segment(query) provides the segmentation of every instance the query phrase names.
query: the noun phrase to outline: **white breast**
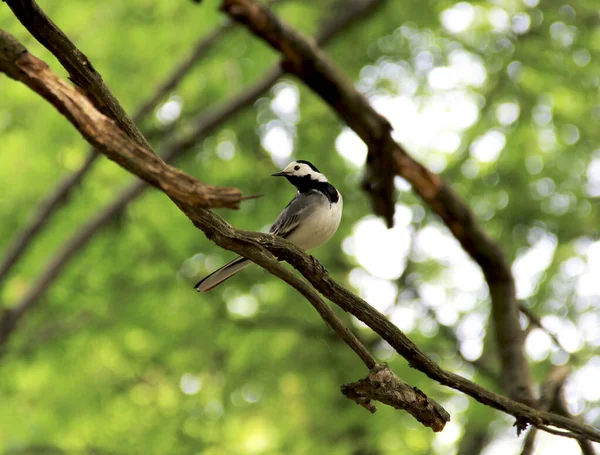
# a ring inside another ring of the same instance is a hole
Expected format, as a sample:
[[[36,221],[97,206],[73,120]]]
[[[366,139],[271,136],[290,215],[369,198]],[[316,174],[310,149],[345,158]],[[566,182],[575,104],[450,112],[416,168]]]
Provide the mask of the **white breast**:
[[[343,204],[342,198],[340,194],[338,202],[331,204],[324,196],[322,203],[315,207],[311,215],[302,221],[301,225],[289,235],[287,239],[303,250],[310,250],[318,247],[327,242],[334,234],[337,230],[341,220]]]

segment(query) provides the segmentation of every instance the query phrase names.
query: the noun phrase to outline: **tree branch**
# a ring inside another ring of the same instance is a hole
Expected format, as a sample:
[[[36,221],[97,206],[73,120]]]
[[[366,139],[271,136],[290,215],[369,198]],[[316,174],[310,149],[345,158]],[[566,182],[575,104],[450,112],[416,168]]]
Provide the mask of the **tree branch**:
[[[555,397],[554,401],[550,409],[553,412],[557,414],[568,418],[572,418],[577,421],[582,421],[581,416],[573,417],[568,410],[566,400],[564,395],[564,391],[562,388]],[[598,455],[592,443],[588,439],[582,438],[578,438],[577,441],[581,449],[582,455]]]
[[[402,380],[386,365],[379,365],[369,352],[356,337],[343,323],[312,287],[279,264],[265,249],[259,253],[254,253],[261,258],[259,264],[264,266],[267,270],[293,287],[309,301],[327,324],[358,356],[371,371],[367,378],[362,379],[355,383],[343,385],[340,390],[348,398],[367,408],[371,412],[375,412],[376,408],[370,401],[375,400],[399,409],[405,410],[423,424],[436,432],[442,431],[446,423],[450,420],[450,416],[445,409],[418,389],[412,387]],[[197,213],[193,208],[179,202],[175,201],[180,208],[188,213]],[[322,268],[315,259],[310,256],[316,267]],[[195,225],[197,219],[191,218]]]
[[[154,91],[153,95],[139,107],[133,117],[136,124],[141,119],[149,115],[165,96],[175,89],[196,64],[212,47],[217,41],[224,37],[227,33],[233,29],[236,23],[232,21],[229,21],[217,27],[207,35],[199,39],[192,49],[190,53],[179,62],[172,73],[163,80]],[[273,6],[283,0],[272,0],[266,3],[269,6]]]
[[[442,431],[446,423],[451,419],[447,411],[417,388],[413,388],[396,376],[387,365],[379,365],[371,369],[369,376],[354,383],[344,384],[340,389],[345,396],[373,413],[376,409],[370,401],[375,400],[401,410],[405,410],[423,424],[431,428],[435,432]]]
[[[193,196],[199,193],[198,189],[206,186],[165,163],[152,152],[135,144],[127,137],[108,119],[94,108],[84,96],[58,78],[45,63],[33,56],[9,34],[0,30],[0,70],[14,79],[22,82],[47,100],[73,124],[89,143],[126,169],[160,189],[178,204],[199,207],[199,200]],[[376,367],[377,362],[357,338],[351,333],[311,286],[269,258],[274,265],[273,269],[275,274],[298,290],[313,306],[325,321],[354,351],[369,369]],[[437,431],[441,431],[450,417],[441,407],[421,393],[415,398],[413,389],[390,372],[396,380],[380,385],[386,392],[373,398],[388,403],[382,396],[397,396],[395,407],[407,410],[425,424]],[[13,330],[17,321],[40,295],[33,295],[26,298],[27,305],[22,304],[4,314],[1,326],[0,342]],[[72,239],[73,244],[68,248],[73,253],[81,243],[88,241],[84,235]],[[60,264],[54,264],[45,279],[49,281],[60,268]],[[182,188],[179,183],[183,180],[186,186]],[[404,405],[402,399],[412,400]],[[438,410],[438,414],[432,413],[430,409]],[[69,260],[67,255],[62,260]],[[94,232],[89,229],[83,232]]]
[[[115,123],[97,110],[83,94],[57,77],[46,64],[31,54],[13,37],[4,31],[0,31],[0,70],[10,77],[23,83],[48,101],[75,126],[94,148],[132,173],[154,186],[161,189],[172,198],[185,200],[191,204],[207,207],[218,207],[237,208],[243,198],[238,188],[224,187],[216,187],[199,182],[187,174],[167,164],[150,149],[139,145],[121,131]]]
[[[24,296],[13,309],[5,311],[0,318],[0,346],[6,343],[16,328],[18,322],[26,312],[34,308],[38,300],[62,272],[71,259],[105,226],[124,211],[128,204],[137,198],[147,187],[144,181],[135,181],[118,195],[113,202],[82,226],[71,239],[62,245]],[[166,162],[171,162],[188,150],[204,137],[245,108],[253,105],[256,100],[270,89],[284,73],[277,63],[264,73],[261,79],[218,108],[200,115],[194,120],[184,136],[165,145],[161,156]],[[318,42],[323,45],[343,29],[359,18],[364,18],[370,7],[379,4],[381,0],[370,0],[365,3],[347,8],[332,21],[327,23],[318,34]]]
[[[393,179],[396,174],[406,179],[423,199],[442,219],[463,247],[480,266],[486,279],[490,290],[496,338],[502,363],[503,386],[512,398],[529,404],[533,403],[530,374],[523,350],[523,335],[519,322],[519,312],[515,295],[515,287],[510,268],[500,247],[479,226],[472,212],[460,197],[438,176],[410,157],[401,145],[396,143],[391,136],[391,126],[387,120],[375,111],[364,96],[357,92],[352,83],[328,57],[312,42],[285,24],[268,9],[251,0],[223,0],[220,8],[233,19],[245,25],[256,35],[281,53],[284,58],[283,64],[284,69],[297,76],[335,110],[368,146],[367,166],[364,186],[371,196],[375,212],[387,220],[388,226],[392,226],[395,201]]]
[[[539,399],[536,407],[541,410],[548,411],[551,407],[557,395],[561,393],[562,387],[566,379],[569,372],[568,366],[562,365],[564,366],[553,367],[542,385]],[[525,439],[521,453],[521,455],[532,455],[535,448],[535,440],[537,432],[537,428],[533,427],[528,433]]]
[[[135,124],[129,117],[118,101],[113,95],[84,53],[75,46],[66,35],[44,12],[34,0],[4,0],[24,27],[47,49],[54,55],[69,74],[69,79],[78,86],[100,112],[114,121],[123,132],[141,146],[150,149],[150,146]]]
[[[541,320],[535,313],[535,312],[523,304],[521,302],[519,305],[519,311],[524,314],[527,318],[530,324],[538,328],[547,334],[555,344],[556,346],[566,353],[571,357],[575,359],[577,358],[575,354],[573,354],[566,350],[559,340],[558,337],[544,326]]]
[[[281,268],[277,276],[289,284],[301,293],[311,304],[330,328],[352,349],[363,362],[368,369],[373,369],[378,365],[375,359],[353,333],[345,326],[341,320],[323,300],[315,290],[304,281],[300,279],[286,269]]]
[[[480,425],[476,425],[469,421],[463,433],[456,455],[480,455],[484,450],[490,439],[490,427],[481,427]]]
[[[433,308],[423,302],[422,304],[426,309],[428,315],[438,323],[440,333],[455,346],[456,354],[466,363],[473,365],[480,373],[488,378],[488,379],[497,383],[499,382],[498,374],[494,370],[489,359],[482,354],[478,359],[472,360],[467,360],[461,351],[459,339],[451,328],[439,322],[436,314]],[[416,295],[420,296],[417,290],[414,291]]]
[[[0,283],[21,256],[25,253],[33,240],[36,236],[48,222],[57,209],[67,202],[70,193],[82,180],[92,167],[99,155],[95,150],[91,148],[81,168],[63,179],[52,194],[41,202],[32,219],[16,236],[10,243],[9,248],[0,264]],[[176,88],[197,62],[201,59],[217,40],[224,36],[227,32],[233,28],[234,22],[228,21],[227,23],[217,28],[208,35],[200,39],[193,47],[191,52],[186,56],[182,60],[165,80],[159,84],[152,94],[136,111],[132,118],[133,123],[137,124],[150,114],[168,93]],[[53,41],[63,35],[56,34],[49,34],[48,39]],[[100,96],[103,92],[99,87],[98,92]],[[58,49],[58,45],[54,45],[52,49]],[[35,11],[40,12],[39,6]],[[117,117],[112,117],[115,122]],[[100,103],[95,103],[96,107]]]
[[[56,209],[67,201],[69,194],[73,188],[79,184],[84,176],[91,168],[99,155],[93,148],[87,156],[83,165],[77,172],[69,175],[61,181],[55,191],[39,205],[33,219],[21,230],[17,234],[11,242],[0,264],[0,284],[8,273],[23,254],[26,252],[32,241],[47,223]]]
[[[254,33],[283,54],[282,68],[297,76],[327,102],[369,147],[369,161],[376,170],[369,175],[370,180],[366,185],[370,192],[376,213],[384,216],[390,228],[393,224],[394,202],[393,166],[389,154],[381,154],[382,149],[390,145],[388,141],[391,126],[388,121],[375,111],[364,97],[355,90],[352,83],[346,77],[325,55],[315,44],[286,25],[269,10],[253,1],[239,0],[241,1],[223,1],[221,8],[234,20],[244,24]],[[376,153],[380,162],[385,163],[385,168],[373,160]],[[352,3],[359,6],[364,0],[357,0]]]
[[[551,425],[569,430],[576,434],[594,441],[600,442],[600,431],[594,428],[554,414],[534,409],[529,406],[494,393],[461,376],[444,370],[421,350],[401,331],[383,315],[363,300],[338,284],[324,271],[313,258],[285,240],[268,234],[247,232],[235,229],[211,211],[178,204],[181,209],[196,226],[203,231],[208,238],[223,248],[232,251],[249,259],[274,274],[272,264],[265,259],[265,248],[279,259],[284,260],[292,265],[325,297],[364,323],[378,334],[409,362],[410,366],[424,373],[429,377],[443,385],[463,392],[481,403],[514,416],[520,425]]]
[[[203,231],[207,237],[222,247],[246,257],[295,287],[307,297],[316,295],[313,290],[277,262],[273,255],[290,263],[322,294],[366,324],[384,339],[413,366],[443,385],[462,391],[485,404],[513,415],[523,425],[532,424],[542,428],[549,425],[565,429],[578,436],[600,442],[600,431],[591,427],[551,413],[536,410],[525,405],[493,393],[458,375],[445,371],[434,362],[385,317],[361,299],[342,287],[327,275],[318,262],[285,240],[268,234],[247,232],[236,230],[211,211],[190,203],[194,198],[194,189],[200,182],[193,181],[191,185],[181,188],[167,182],[157,186],[174,201],[193,223]],[[106,117],[96,111],[87,100],[83,102],[73,93],[74,89],[62,82],[44,65],[34,64],[44,77],[27,74],[30,66],[22,64],[19,57],[25,56],[24,62],[31,62],[31,56],[23,52],[24,48],[15,45],[15,39],[2,31],[0,35],[0,69],[27,81],[33,81],[33,87],[41,94],[54,94],[56,90],[60,96],[49,97],[55,104],[92,144],[106,142],[93,134],[107,134]],[[146,166],[148,150],[139,148],[129,159],[141,161],[132,167],[142,173],[142,178],[150,182],[155,174],[173,177],[169,171],[169,166],[160,160]],[[100,126],[84,124],[81,120],[96,121]],[[117,133],[108,130],[109,137],[119,137]],[[186,195],[180,193],[186,189],[192,193]],[[10,52],[18,49],[17,58]],[[4,331],[5,317],[0,325]],[[125,160],[124,165],[130,162]]]

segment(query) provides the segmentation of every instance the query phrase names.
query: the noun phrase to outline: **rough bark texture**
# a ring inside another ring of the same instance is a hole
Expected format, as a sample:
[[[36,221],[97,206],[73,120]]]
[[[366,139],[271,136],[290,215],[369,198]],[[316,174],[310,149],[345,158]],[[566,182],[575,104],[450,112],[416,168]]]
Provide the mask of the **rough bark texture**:
[[[410,157],[403,147],[392,139],[390,123],[377,112],[339,69],[314,43],[285,24],[268,9],[251,0],[223,0],[221,9],[233,19],[245,25],[255,34],[281,53],[284,57],[283,68],[298,77],[334,109],[369,147],[364,187],[369,192],[375,212],[387,220],[388,226],[392,225],[395,204],[393,178],[398,175],[406,179],[423,199],[441,218],[471,257],[480,265],[490,290],[496,338],[502,363],[502,386],[512,398],[529,404],[533,403],[530,373],[523,351],[523,334],[519,322],[519,312],[516,299],[514,282],[510,268],[499,245],[490,238],[479,226],[473,214],[461,198],[438,176]]]
[[[375,400],[401,410],[405,410],[421,423],[436,432],[442,431],[446,423],[450,421],[450,414],[438,404],[430,399],[416,387],[412,387],[397,377],[387,365],[379,365],[371,370],[367,377],[356,382],[343,385],[340,390],[348,398],[372,412],[376,410],[371,401]]]
[[[112,120],[132,139],[140,145],[150,149],[150,146],[137,127],[108,88],[100,75],[93,66],[85,54],[78,49],[65,34],[43,11],[34,0],[4,0],[25,28],[46,48],[54,55],[69,74],[69,78],[89,99],[99,111]]]
[[[23,227],[9,243],[9,247],[0,263],[0,283],[15,264],[26,252],[37,236],[61,206],[68,202],[71,193],[81,182],[93,167],[100,154],[91,148],[81,168],[61,180],[56,187],[32,212],[31,220]],[[153,90],[151,95],[137,108],[132,118],[133,123],[137,124],[146,118],[170,92],[176,88],[190,71],[214,44],[229,31],[233,28],[234,22],[229,21],[195,43],[189,53],[170,71],[168,76]],[[48,35],[48,40],[60,40],[62,35],[57,33]],[[117,112],[106,110],[106,114],[116,114],[123,111],[119,108]],[[122,127],[117,117],[109,117]],[[24,24],[29,25],[35,22],[30,20]],[[52,46],[57,50],[60,46]],[[39,7],[37,11],[41,13]]]
[[[313,290],[302,286],[292,272],[282,267],[274,257],[287,260],[321,293],[343,309],[351,313],[380,335],[384,339],[413,366],[441,384],[464,392],[482,403],[515,416],[521,425],[532,424],[547,431],[556,432],[546,426],[550,425],[568,430],[564,435],[581,437],[600,442],[600,431],[591,427],[551,413],[540,411],[489,391],[458,375],[445,371],[424,353],[384,316],[358,297],[332,280],[316,261],[285,240],[268,234],[252,233],[236,230],[211,211],[194,204],[196,192],[185,195],[181,191],[193,191],[195,184],[178,188],[173,183],[157,186],[170,197],[197,227],[201,229],[207,237],[222,247],[248,258],[293,286],[306,296]],[[66,84],[53,75],[49,77],[50,69],[35,62],[34,67],[47,77],[36,77],[25,72],[17,62],[23,55],[30,60],[24,48],[8,34],[0,32],[0,71],[4,71],[19,80],[30,82],[33,89],[40,94],[53,94],[53,88],[70,95]],[[90,143],[103,143],[104,139],[93,136],[106,134],[104,128],[84,122],[97,122],[104,127],[106,118],[90,105],[85,107],[87,114],[80,117],[71,113],[66,106],[72,107],[77,112],[81,107],[69,97],[64,100],[68,105],[61,104],[62,97],[48,96],[57,109],[64,109],[66,116]],[[139,163],[133,167],[143,174],[142,178],[149,181],[153,180],[155,174],[168,176],[167,163],[153,160],[150,167]],[[144,162],[149,152],[142,148],[127,159]],[[2,330],[11,323],[10,318],[3,317],[0,324]]]
[[[136,181],[119,193],[111,203],[78,229],[74,235],[58,249],[26,294],[13,309],[6,310],[0,319],[0,346],[4,345],[16,329],[18,321],[29,311],[35,307],[40,298],[62,272],[70,261],[100,230],[123,212],[129,204],[139,197],[148,187],[144,181]],[[200,114],[192,121],[188,132],[181,137],[166,144],[161,154],[164,161],[171,162],[188,150],[226,121],[254,103],[258,98],[268,92],[284,73],[280,65],[276,64],[264,73],[262,78],[215,109]],[[369,12],[371,8],[379,4],[382,0],[370,0],[357,6],[347,8],[333,20],[326,23],[317,35],[318,44],[324,44],[345,28]]]
[[[114,122],[98,111],[82,93],[63,81],[43,62],[31,54],[8,33],[0,30],[0,45],[2,52],[0,59],[0,70],[12,78],[22,82],[43,97],[71,122],[93,147],[132,173],[154,186],[161,189],[172,198],[180,199],[192,204],[207,207],[220,207],[237,208],[243,198],[239,189],[228,187],[216,187],[202,183],[181,171],[167,164],[150,149],[141,146],[125,134]]]
[[[323,301],[309,286],[279,264],[272,256],[285,259],[297,268],[313,286],[339,306],[354,315],[378,333],[414,366],[442,384],[463,391],[483,403],[513,415],[521,425],[533,424],[546,431],[571,437],[600,441],[600,432],[591,427],[551,413],[540,411],[488,391],[466,379],[442,369],[429,358],[396,327],[364,301],[340,286],[311,258],[284,240],[265,234],[249,233],[235,230],[213,213],[198,204],[198,188],[209,187],[167,165],[148,148],[139,145],[95,108],[86,98],[55,76],[44,63],[36,59],[6,33],[0,32],[0,70],[23,82],[45,98],[67,117],[87,140],[120,164],[169,195],[185,214],[212,240],[221,246],[249,258],[294,287],[312,302]],[[375,384],[389,384],[389,391],[368,390],[373,397],[403,409],[410,408],[422,416],[431,413],[435,404],[418,392],[414,397],[406,391],[399,393],[398,389],[403,387],[400,381],[386,373],[384,369],[375,369],[368,379],[370,388]],[[6,329],[14,324],[15,312],[5,312],[0,320],[0,339]],[[375,363],[370,354],[362,352],[361,359],[368,365]],[[511,294],[511,288],[502,284],[500,292]],[[354,394],[368,397],[365,387]],[[566,432],[551,429],[548,425],[570,430]],[[19,5],[32,5],[32,2],[10,2]],[[84,245],[87,240],[83,237],[76,241]],[[172,181],[183,177],[184,183]],[[179,147],[172,147],[171,152],[176,153]],[[253,2],[237,2],[253,6]],[[453,195],[451,202],[460,201]],[[500,275],[500,283],[507,278]],[[117,145],[125,150],[114,150]],[[444,418],[439,408],[436,412]],[[397,402],[400,395],[403,402]],[[447,210],[453,211],[451,204]]]
[[[313,258],[285,240],[271,235],[237,230],[208,210],[179,205],[182,210],[195,225],[204,232],[207,237],[218,245],[250,259],[270,272],[279,276],[275,270],[278,265],[276,261],[272,262],[255,248],[259,247],[260,251],[268,250],[279,259],[285,260],[292,265],[322,294],[345,311],[350,313],[378,334],[415,368],[441,384],[465,393],[483,404],[502,411],[515,417],[519,425],[534,425],[540,427],[551,425],[571,431],[575,435],[600,442],[600,430],[548,412],[540,411],[526,405],[490,391],[463,377],[443,369],[430,358],[401,331],[383,315],[363,300],[334,281]]]

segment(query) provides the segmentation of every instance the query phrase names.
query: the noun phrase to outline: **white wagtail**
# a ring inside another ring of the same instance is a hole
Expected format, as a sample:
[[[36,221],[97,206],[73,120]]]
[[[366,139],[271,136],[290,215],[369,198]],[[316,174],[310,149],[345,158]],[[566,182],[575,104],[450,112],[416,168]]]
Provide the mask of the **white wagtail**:
[[[341,219],[343,202],[341,194],[314,165],[307,161],[298,160],[291,163],[282,171],[271,175],[286,177],[298,190],[295,196],[280,214],[270,229],[270,233],[287,239],[303,250],[308,250],[316,248],[328,241],[338,229]],[[206,277],[194,286],[197,291],[205,292],[210,290],[243,269],[251,263],[248,259],[238,257]]]

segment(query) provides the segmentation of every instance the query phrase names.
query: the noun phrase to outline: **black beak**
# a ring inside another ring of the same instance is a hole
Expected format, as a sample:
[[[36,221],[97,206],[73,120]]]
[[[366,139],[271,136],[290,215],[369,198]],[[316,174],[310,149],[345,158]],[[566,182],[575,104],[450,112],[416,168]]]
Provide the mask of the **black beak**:
[[[275,173],[270,176],[286,176],[287,174],[285,172],[281,171],[282,172]]]

